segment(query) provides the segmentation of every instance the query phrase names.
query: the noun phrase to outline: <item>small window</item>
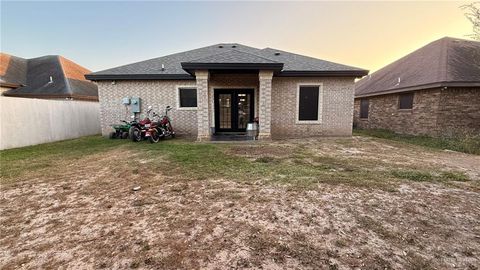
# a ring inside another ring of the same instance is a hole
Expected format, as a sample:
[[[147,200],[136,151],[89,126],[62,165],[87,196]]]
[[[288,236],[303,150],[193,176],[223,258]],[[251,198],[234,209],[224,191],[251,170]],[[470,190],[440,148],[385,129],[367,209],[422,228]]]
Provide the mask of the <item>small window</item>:
[[[320,96],[319,86],[300,86],[298,96],[299,100],[298,101],[299,105],[298,112],[298,121],[319,121],[319,94]]]
[[[399,97],[399,109],[412,109],[413,107],[413,102],[414,94],[412,93],[407,93],[405,94],[400,94]]]
[[[197,106],[197,96],[196,89],[194,88],[179,88],[179,107],[182,108],[196,108]]]
[[[368,118],[369,110],[369,100],[367,99],[361,99],[360,102],[360,118],[364,119]]]

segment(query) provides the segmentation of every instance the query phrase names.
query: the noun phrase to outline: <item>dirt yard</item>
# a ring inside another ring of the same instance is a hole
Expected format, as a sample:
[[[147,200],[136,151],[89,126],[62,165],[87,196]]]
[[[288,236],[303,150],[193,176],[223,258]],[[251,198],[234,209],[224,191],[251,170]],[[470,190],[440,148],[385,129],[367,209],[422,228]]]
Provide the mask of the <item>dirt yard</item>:
[[[254,144],[203,144],[181,140],[165,141],[155,145],[91,138],[37,148],[2,151],[2,194],[0,200],[0,269],[68,268],[73,269],[107,268],[180,269],[480,269],[480,156],[431,149],[366,137],[277,141]]]

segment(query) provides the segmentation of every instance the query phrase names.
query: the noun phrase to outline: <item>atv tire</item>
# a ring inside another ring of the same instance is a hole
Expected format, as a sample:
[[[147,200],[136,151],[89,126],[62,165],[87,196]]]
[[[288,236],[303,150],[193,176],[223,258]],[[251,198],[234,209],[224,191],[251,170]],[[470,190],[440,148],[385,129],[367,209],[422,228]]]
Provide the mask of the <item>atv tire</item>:
[[[130,138],[133,142],[137,142],[141,141],[141,132],[139,128],[137,127],[131,127],[129,131],[129,136]]]

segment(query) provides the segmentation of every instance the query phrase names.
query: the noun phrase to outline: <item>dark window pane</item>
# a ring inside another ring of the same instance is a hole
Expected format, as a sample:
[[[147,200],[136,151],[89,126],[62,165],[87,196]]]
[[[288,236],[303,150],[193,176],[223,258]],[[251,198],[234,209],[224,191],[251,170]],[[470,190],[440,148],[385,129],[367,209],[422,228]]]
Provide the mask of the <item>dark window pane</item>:
[[[301,86],[299,92],[299,120],[307,120],[314,121],[318,120],[319,90],[319,86]]]
[[[367,99],[361,99],[360,102],[360,118],[368,118],[369,108],[369,100]]]
[[[181,88],[180,90],[179,88],[180,102],[180,107],[197,107],[197,96],[196,89],[192,88]]]
[[[219,94],[218,98],[219,100],[219,110],[220,128],[223,129],[228,129],[232,128],[232,117],[231,113],[232,109],[231,107],[232,98],[232,94]]]
[[[400,94],[399,97],[399,109],[412,109],[413,107],[413,102],[414,94],[412,93],[407,93],[405,94]]]

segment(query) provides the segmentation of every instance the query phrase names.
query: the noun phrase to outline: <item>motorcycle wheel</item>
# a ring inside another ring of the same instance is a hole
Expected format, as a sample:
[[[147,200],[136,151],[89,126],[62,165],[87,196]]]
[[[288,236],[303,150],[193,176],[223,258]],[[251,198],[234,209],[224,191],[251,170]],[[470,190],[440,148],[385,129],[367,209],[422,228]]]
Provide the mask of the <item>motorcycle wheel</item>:
[[[160,139],[160,136],[158,130],[156,130],[150,134],[152,135],[148,137],[150,138],[149,139],[150,143],[158,143]]]
[[[141,132],[139,128],[137,127],[131,127],[129,131],[129,135],[131,140],[134,142],[139,142],[141,139]]]
[[[116,137],[116,132],[110,132],[109,135],[110,140],[111,139],[115,139]]]
[[[124,131],[123,133],[122,131],[122,139],[127,139],[129,137],[129,133]]]

